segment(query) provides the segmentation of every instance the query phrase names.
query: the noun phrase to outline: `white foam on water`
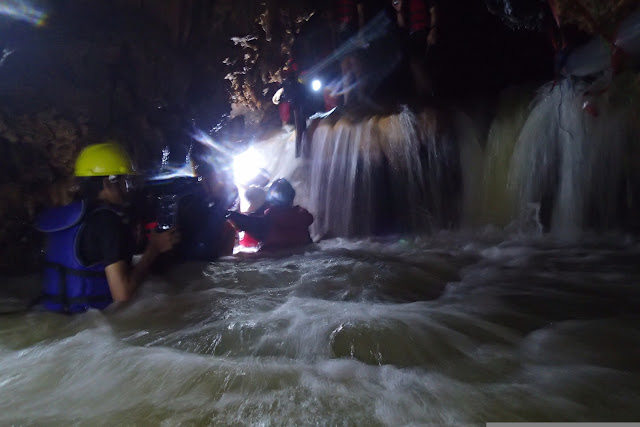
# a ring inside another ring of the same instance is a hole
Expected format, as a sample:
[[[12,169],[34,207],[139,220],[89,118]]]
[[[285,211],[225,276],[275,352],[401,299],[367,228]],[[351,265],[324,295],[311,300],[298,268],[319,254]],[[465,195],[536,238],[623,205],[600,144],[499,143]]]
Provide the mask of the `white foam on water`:
[[[587,236],[577,244],[542,236],[506,235],[493,229],[479,233],[445,232],[429,236],[328,240],[295,254],[266,258],[229,257],[212,264],[192,263],[175,268],[163,279],[155,278],[145,283],[136,301],[123,308],[70,317],[38,312],[3,316],[0,321],[0,424],[145,423],[173,425],[181,423],[270,425],[275,424],[338,424],[385,425],[482,423],[486,421],[595,420],[629,420],[637,418],[640,377],[635,361],[640,353],[640,328],[636,312],[640,294],[634,285],[640,277],[636,264],[640,246],[626,236]]]

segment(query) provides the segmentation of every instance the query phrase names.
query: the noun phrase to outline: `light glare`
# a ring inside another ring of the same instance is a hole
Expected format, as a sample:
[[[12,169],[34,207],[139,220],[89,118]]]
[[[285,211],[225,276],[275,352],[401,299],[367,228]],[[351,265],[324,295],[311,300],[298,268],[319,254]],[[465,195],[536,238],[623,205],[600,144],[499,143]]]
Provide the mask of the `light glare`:
[[[47,15],[46,13],[33,7],[26,0],[6,0],[0,2],[0,14],[14,19],[30,23],[35,26],[39,26],[43,25]]]
[[[251,147],[250,148],[234,157],[233,162],[234,181],[236,185],[241,186],[247,185],[251,180],[257,177],[264,166],[264,160],[258,151]]]

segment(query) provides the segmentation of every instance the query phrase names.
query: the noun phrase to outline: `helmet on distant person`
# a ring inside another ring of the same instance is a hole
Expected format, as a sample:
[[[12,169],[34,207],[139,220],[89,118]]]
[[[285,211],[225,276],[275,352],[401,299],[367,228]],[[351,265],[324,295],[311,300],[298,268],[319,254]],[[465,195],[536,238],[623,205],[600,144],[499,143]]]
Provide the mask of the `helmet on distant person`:
[[[290,182],[283,178],[280,178],[272,183],[267,193],[267,202],[274,206],[292,206],[296,193]]]

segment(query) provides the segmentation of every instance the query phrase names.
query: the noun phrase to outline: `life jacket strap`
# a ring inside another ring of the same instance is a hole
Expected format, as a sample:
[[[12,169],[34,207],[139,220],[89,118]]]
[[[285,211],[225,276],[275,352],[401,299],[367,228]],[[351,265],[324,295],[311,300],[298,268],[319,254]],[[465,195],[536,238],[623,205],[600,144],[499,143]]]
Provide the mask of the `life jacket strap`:
[[[69,298],[67,295],[67,276],[70,275],[81,277],[106,277],[106,273],[103,271],[90,271],[71,268],[58,263],[47,261],[45,263],[45,268],[50,268],[56,270],[59,276],[60,287],[58,295],[46,294],[42,295],[41,300],[49,302],[63,304],[65,312],[70,312],[70,305],[75,304],[87,304],[105,302],[110,301],[111,295],[97,296],[88,296]]]

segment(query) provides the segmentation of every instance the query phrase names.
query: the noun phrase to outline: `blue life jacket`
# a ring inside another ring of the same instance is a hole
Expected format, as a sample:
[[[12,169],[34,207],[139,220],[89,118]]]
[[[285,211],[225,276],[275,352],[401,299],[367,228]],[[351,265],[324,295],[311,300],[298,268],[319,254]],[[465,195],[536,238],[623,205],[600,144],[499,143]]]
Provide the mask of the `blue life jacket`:
[[[107,279],[104,264],[97,264],[89,266],[83,264],[78,257],[79,236],[88,216],[99,210],[112,210],[106,206],[101,206],[88,212],[86,202],[75,202],[69,205],[48,210],[38,220],[36,228],[48,234],[48,242],[46,251],[43,284],[42,304],[46,309],[58,312],[75,313],[86,311],[90,308],[103,309],[113,302]]]

